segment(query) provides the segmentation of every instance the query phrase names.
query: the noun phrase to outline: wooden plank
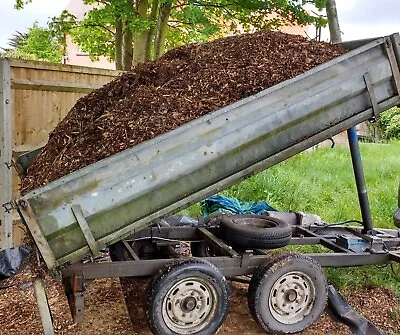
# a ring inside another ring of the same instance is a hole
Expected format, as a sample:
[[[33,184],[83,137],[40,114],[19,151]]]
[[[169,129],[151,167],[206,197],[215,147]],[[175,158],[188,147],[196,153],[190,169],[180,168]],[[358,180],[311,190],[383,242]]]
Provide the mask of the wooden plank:
[[[13,243],[12,236],[12,213],[3,206],[7,203],[11,201],[12,195],[12,173],[11,169],[12,151],[12,107],[11,84],[11,74],[10,61],[3,58],[0,62],[0,250],[11,248]]]
[[[102,84],[97,85],[93,85],[84,83],[83,84],[76,82],[59,82],[55,81],[43,80],[21,79],[12,79],[12,89],[21,89],[39,91],[71,92],[88,93],[103,86]]]
[[[29,95],[28,103],[24,112],[23,119],[26,126],[25,131],[26,140],[24,144],[30,143],[34,143],[42,140],[37,138],[37,134],[41,131],[40,130],[45,128],[45,122],[48,120],[44,120],[40,115],[40,112],[45,102],[40,100],[39,96],[42,92],[35,90],[26,90]],[[30,80],[36,81],[39,75],[38,72],[31,69],[26,69],[26,77]]]
[[[117,76],[123,72],[123,71],[104,69],[99,68],[78,66],[63,64],[58,64],[36,61],[30,61],[11,59],[11,66],[14,68],[23,68],[43,70],[52,71],[74,73],[80,73],[92,75],[97,75],[104,76],[113,77]]]

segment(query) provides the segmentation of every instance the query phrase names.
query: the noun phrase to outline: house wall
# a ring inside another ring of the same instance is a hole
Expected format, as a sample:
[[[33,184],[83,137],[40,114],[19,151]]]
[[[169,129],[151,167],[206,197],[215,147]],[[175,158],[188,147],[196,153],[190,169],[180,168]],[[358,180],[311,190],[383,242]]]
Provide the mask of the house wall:
[[[72,42],[70,36],[66,36],[66,51],[65,64],[80,66],[100,68],[107,69],[115,69],[115,63],[111,62],[105,57],[100,57],[99,61],[92,61],[87,53],[82,52],[77,45]]]

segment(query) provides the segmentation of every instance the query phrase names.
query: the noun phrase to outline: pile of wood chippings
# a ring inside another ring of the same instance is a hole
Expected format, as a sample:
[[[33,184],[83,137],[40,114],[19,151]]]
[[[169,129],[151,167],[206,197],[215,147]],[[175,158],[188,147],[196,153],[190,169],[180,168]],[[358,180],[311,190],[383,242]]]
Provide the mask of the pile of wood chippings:
[[[294,77],[345,52],[340,47],[307,39],[300,36],[268,31],[255,33],[228,37],[207,43],[190,45],[174,49],[155,61],[139,65],[130,73],[125,73],[112,82],[80,99],[65,118],[50,135],[49,142],[30,168],[20,190],[25,193],[88,165],[161,134],[174,129],[185,123]]]

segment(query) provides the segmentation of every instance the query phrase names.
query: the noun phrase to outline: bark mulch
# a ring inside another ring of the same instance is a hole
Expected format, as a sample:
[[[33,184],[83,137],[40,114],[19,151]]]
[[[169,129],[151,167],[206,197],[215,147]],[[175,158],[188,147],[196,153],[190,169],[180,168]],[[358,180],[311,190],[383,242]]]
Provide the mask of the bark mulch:
[[[176,128],[185,123],[261,91],[300,74],[345,52],[340,47],[307,39],[300,36],[274,32],[265,31],[252,34],[233,36],[206,43],[189,45],[172,50],[156,61],[139,65],[130,73],[123,74],[112,82],[80,99],[64,119],[50,135],[48,143],[30,168],[21,186],[22,193],[47,184],[54,180],[130,147]]]

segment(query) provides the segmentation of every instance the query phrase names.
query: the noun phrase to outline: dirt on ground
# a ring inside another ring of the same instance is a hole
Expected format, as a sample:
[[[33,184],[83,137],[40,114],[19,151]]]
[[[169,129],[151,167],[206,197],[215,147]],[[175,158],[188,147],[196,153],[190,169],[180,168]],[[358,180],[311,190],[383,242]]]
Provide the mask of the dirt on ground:
[[[56,334],[69,335],[110,334],[151,334],[146,321],[145,312],[146,290],[148,279],[104,279],[96,280],[89,285],[85,294],[85,321],[81,324],[74,324],[71,318],[67,300],[64,294],[62,285],[54,279],[46,276],[45,280],[49,302],[53,317]],[[0,334],[9,335],[37,335],[43,333],[35,298],[32,282],[33,276],[29,264],[21,273],[10,279],[0,282]],[[389,334],[400,334],[400,301],[392,290],[376,287],[366,290],[341,292],[353,308]],[[250,335],[266,334],[250,315],[247,306],[247,285],[231,282],[230,312],[217,335],[231,334]],[[325,313],[319,321],[300,334],[316,335],[323,334],[351,334],[348,327],[336,322]]]
[[[79,100],[66,117],[50,134],[48,143],[29,169],[21,187],[21,192],[24,193],[123,150],[176,128],[183,124],[294,77],[345,52],[340,47],[321,42],[306,39],[300,36],[268,31],[254,33],[229,37],[202,44],[195,44],[176,48],[155,61],[139,65],[130,73],[126,73],[110,83]]]

